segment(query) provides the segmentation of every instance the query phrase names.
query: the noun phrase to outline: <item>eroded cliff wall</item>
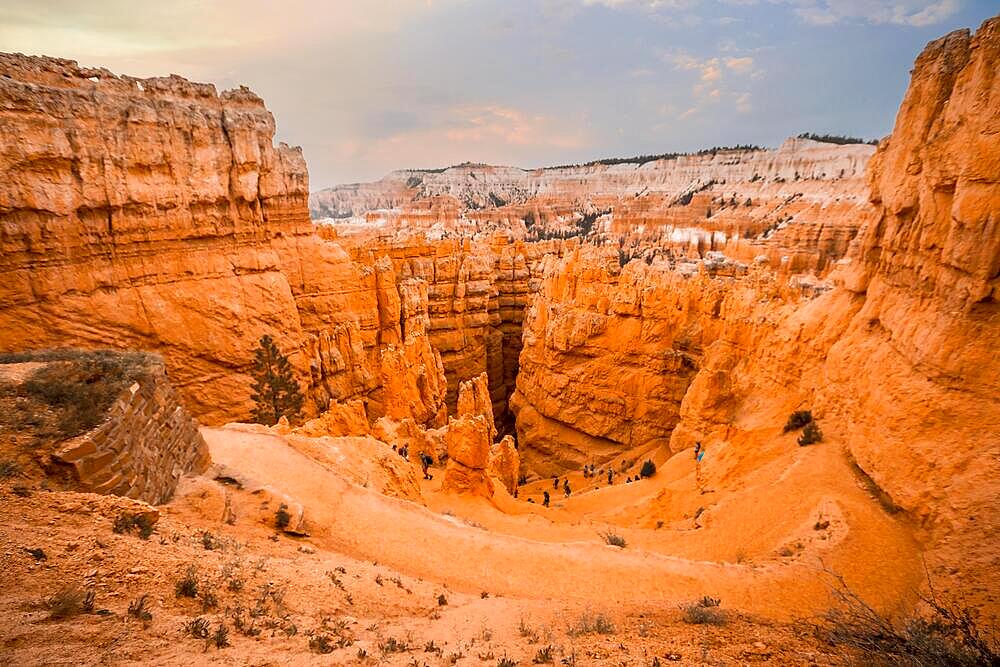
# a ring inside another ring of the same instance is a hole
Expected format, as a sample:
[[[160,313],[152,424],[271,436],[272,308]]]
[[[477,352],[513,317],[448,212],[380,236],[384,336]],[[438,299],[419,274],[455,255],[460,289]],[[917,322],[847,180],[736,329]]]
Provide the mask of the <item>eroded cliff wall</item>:
[[[668,439],[673,453],[703,442],[710,455],[702,471],[706,486],[737,480],[762,463],[763,450],[771,461],[786,418],[794,410],[811,409],[826,435],[822,447],[841,447],[878,489],[884,503],[910,522],[928,550],[928,564],[938,581],[996,610],[1000,561],[994,546],[1000,536],[1000,355],[1000,141],[1000,18],[985,22],[974,37],[964,30],[930,43],[918,59],[891,137],[882,143],[868,170],[871,208],[845,262],[833,273],[834,288],[793,295],[786,284],[745,278],[689,287],[675,275],[629,264],[617,278],[606,263],[565,261],[554,266],[527,318],[517,393],[518,429],[527,460],[577,464],[637,445]],[[564,459],[551,459],[557,439],[575,444]],[[663,365],[679,351],[690,357],[693,367]],[[633,274],[648,286],[628,296]]]
[[[6,278],[0,286],[0,350],[12,350],[68,345],[160,350],[189,409],[209,424],[249,414],[249,365],[258,337],[269,332],[292,358],[315,405],[376,394],[402,365],[413,370],[408,384],[423,386],[414,417],[438,413],[444,400],[437,392],[435,354],[422,332],[391,338],[400,321],[398,288],[394,279],[380,283],[373,267],[355,265],[341,247],[318,238],[307,214],[308,177],[300,149],[273,145],[274,121],[260,98],[244,88],[218,94],[214,87],[174,77],[139,79],[81,67],[69,60],[0,54],[0,205],[0,269]],[[376,416],[388,401],[375,395]]]

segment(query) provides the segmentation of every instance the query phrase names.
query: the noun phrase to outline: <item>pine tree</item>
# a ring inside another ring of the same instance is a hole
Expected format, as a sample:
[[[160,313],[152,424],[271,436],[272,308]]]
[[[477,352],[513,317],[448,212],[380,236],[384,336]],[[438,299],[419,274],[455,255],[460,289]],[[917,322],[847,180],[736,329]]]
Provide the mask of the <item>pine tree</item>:
[[[297,416],[302,407],[303,397],[287,357],[280,352],[270,335],[265,335],[259,340],[251,373],[254,379],[252,398],[256,404],[253,413],[253,419],[258,423],[273,425],[283,416],[290,418]]]

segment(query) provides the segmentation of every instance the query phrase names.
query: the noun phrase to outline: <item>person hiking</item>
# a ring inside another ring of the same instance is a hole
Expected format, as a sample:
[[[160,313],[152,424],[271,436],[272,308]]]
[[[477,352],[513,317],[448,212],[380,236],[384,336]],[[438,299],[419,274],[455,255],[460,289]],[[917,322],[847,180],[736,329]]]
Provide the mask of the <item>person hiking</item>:
[[[432,480],[433,476],[429,474],[428,470],[433,461],[432,457],[425,452],[420,454],[420,458],[423,471],[424,479],[427,480]]]
[[[609,485],[613,484],[613,471],[609,468],[607,476],[608,482]]]
[[[559,487],[559,477],[557,476],[553,476],[553,489],[558,489]]]
[[[543,503],[542,503],[544,507],[549,507],[550,503],[550,495],[548,491],[546,490],[547,491],[543,491]]]
[[[694,450],[694,457],[696,460],[700,460],[699,458],[699,454],[701,450],[702,446],[700,441],[696,443]]]
[[[404,445],[400,447],[399,452],[398,452],[402,458],[407,459],[408,459],[408,446]]]
[[[564,481],[563,485],[563,489],[564,493],[567,498],[571,495],[571,491],[569,483],[568,478]]]

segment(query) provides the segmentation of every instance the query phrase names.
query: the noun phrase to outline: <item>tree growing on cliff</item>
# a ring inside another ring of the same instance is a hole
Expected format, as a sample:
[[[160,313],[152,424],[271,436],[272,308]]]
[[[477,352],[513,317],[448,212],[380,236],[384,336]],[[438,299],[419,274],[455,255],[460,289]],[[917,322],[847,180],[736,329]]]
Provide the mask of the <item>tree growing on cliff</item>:
[[[283,416],[293,418],[298,415],[302,407],[303,397],[287,357],[280,352],[270,335],[264,335],[260,340],[254,354],[254,360],[251,374],[254,379],[252,398],[256,404],[253,413],[253,419],[258,423],[273,425]]]

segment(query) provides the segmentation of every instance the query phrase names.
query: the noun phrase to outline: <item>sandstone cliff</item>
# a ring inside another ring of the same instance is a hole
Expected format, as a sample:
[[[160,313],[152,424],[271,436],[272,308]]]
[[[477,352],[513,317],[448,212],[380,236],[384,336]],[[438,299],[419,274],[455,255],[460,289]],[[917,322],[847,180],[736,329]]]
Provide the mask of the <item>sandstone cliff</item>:
[[[991,19],[974,36],[960,31],[931,43],[918,59],[891,138],[883,142],[867,170],[872,208],[844,264],[833,274],[837,287],[803,290],[765,272],[734,279],[701,275],[682,279],[674,271],[628,265],[619,273],[611,261],[583,255],[554,263],[526,319],[521,367],[514,399],[520,443],[530,464],[540,470],[609,459],[625,450],[660,445],[672,454],[702,442],[710,452],[697,483],[707,490],[740,485],[751,471],[777,458],[794,440],[781,438],[782,426],[792,410],[811,409],[823,427],[824,447],[842,447],[884,505],[911,522],[926,547],[933,576],[996,611],[999,562],[993,546],[1000,534],[996,479],[1000,478],[1000,356],[1000,310],[996,300],[1000,283],[1000,180],[1000,80],[994,74],[1000,61],[1000,19]]]
[[[830,262],[843,256],[868,208],[863,173],[874,148],[867,144],[835,145],[804,139],[789,139],[776,150],[720,150],[648,160],[596,162],[584,165],[530,170],[482,165],[462,165],[441,170],[393,172],[380,182],[331,188],[310,195],[313,217],[338,219],[332,226],[349,231],[378,230],[381,235],[421,229],[435,235],[503,232],[529,239],[574,235],[604,241],[626,241],[699,256],[714,249],[747,260],[762,254],[774,265],[793,271],[826,270]]]
[[[420,331],[397,332],[399,300],[420,306],[419,297],[393,295],[393,290],[419,291],[369,267],[355,265],[343,249],[316,236],[307,211],[308,179],[300,149],[273,145],[274,121],[260,98],[244,88],[218,94],[214,87],[174,77],[139,79],[81,67],[69,60],[0,54],[0,170],[7,176],[0,185],[0,269],[8,278],[0,288],[0,350],[73,345],[152,349],[162,352],[188,408],[209,423],[248,414],[249,362],[258,337],[269,332],[292,359],[314,404],[323,409],[329,400],[373,399],[373,418],[388,410],[385,393],[406,390],[406,411],[421,421],[441,411],[436,354]],[[390,378],[404,386],[386,387]]]

